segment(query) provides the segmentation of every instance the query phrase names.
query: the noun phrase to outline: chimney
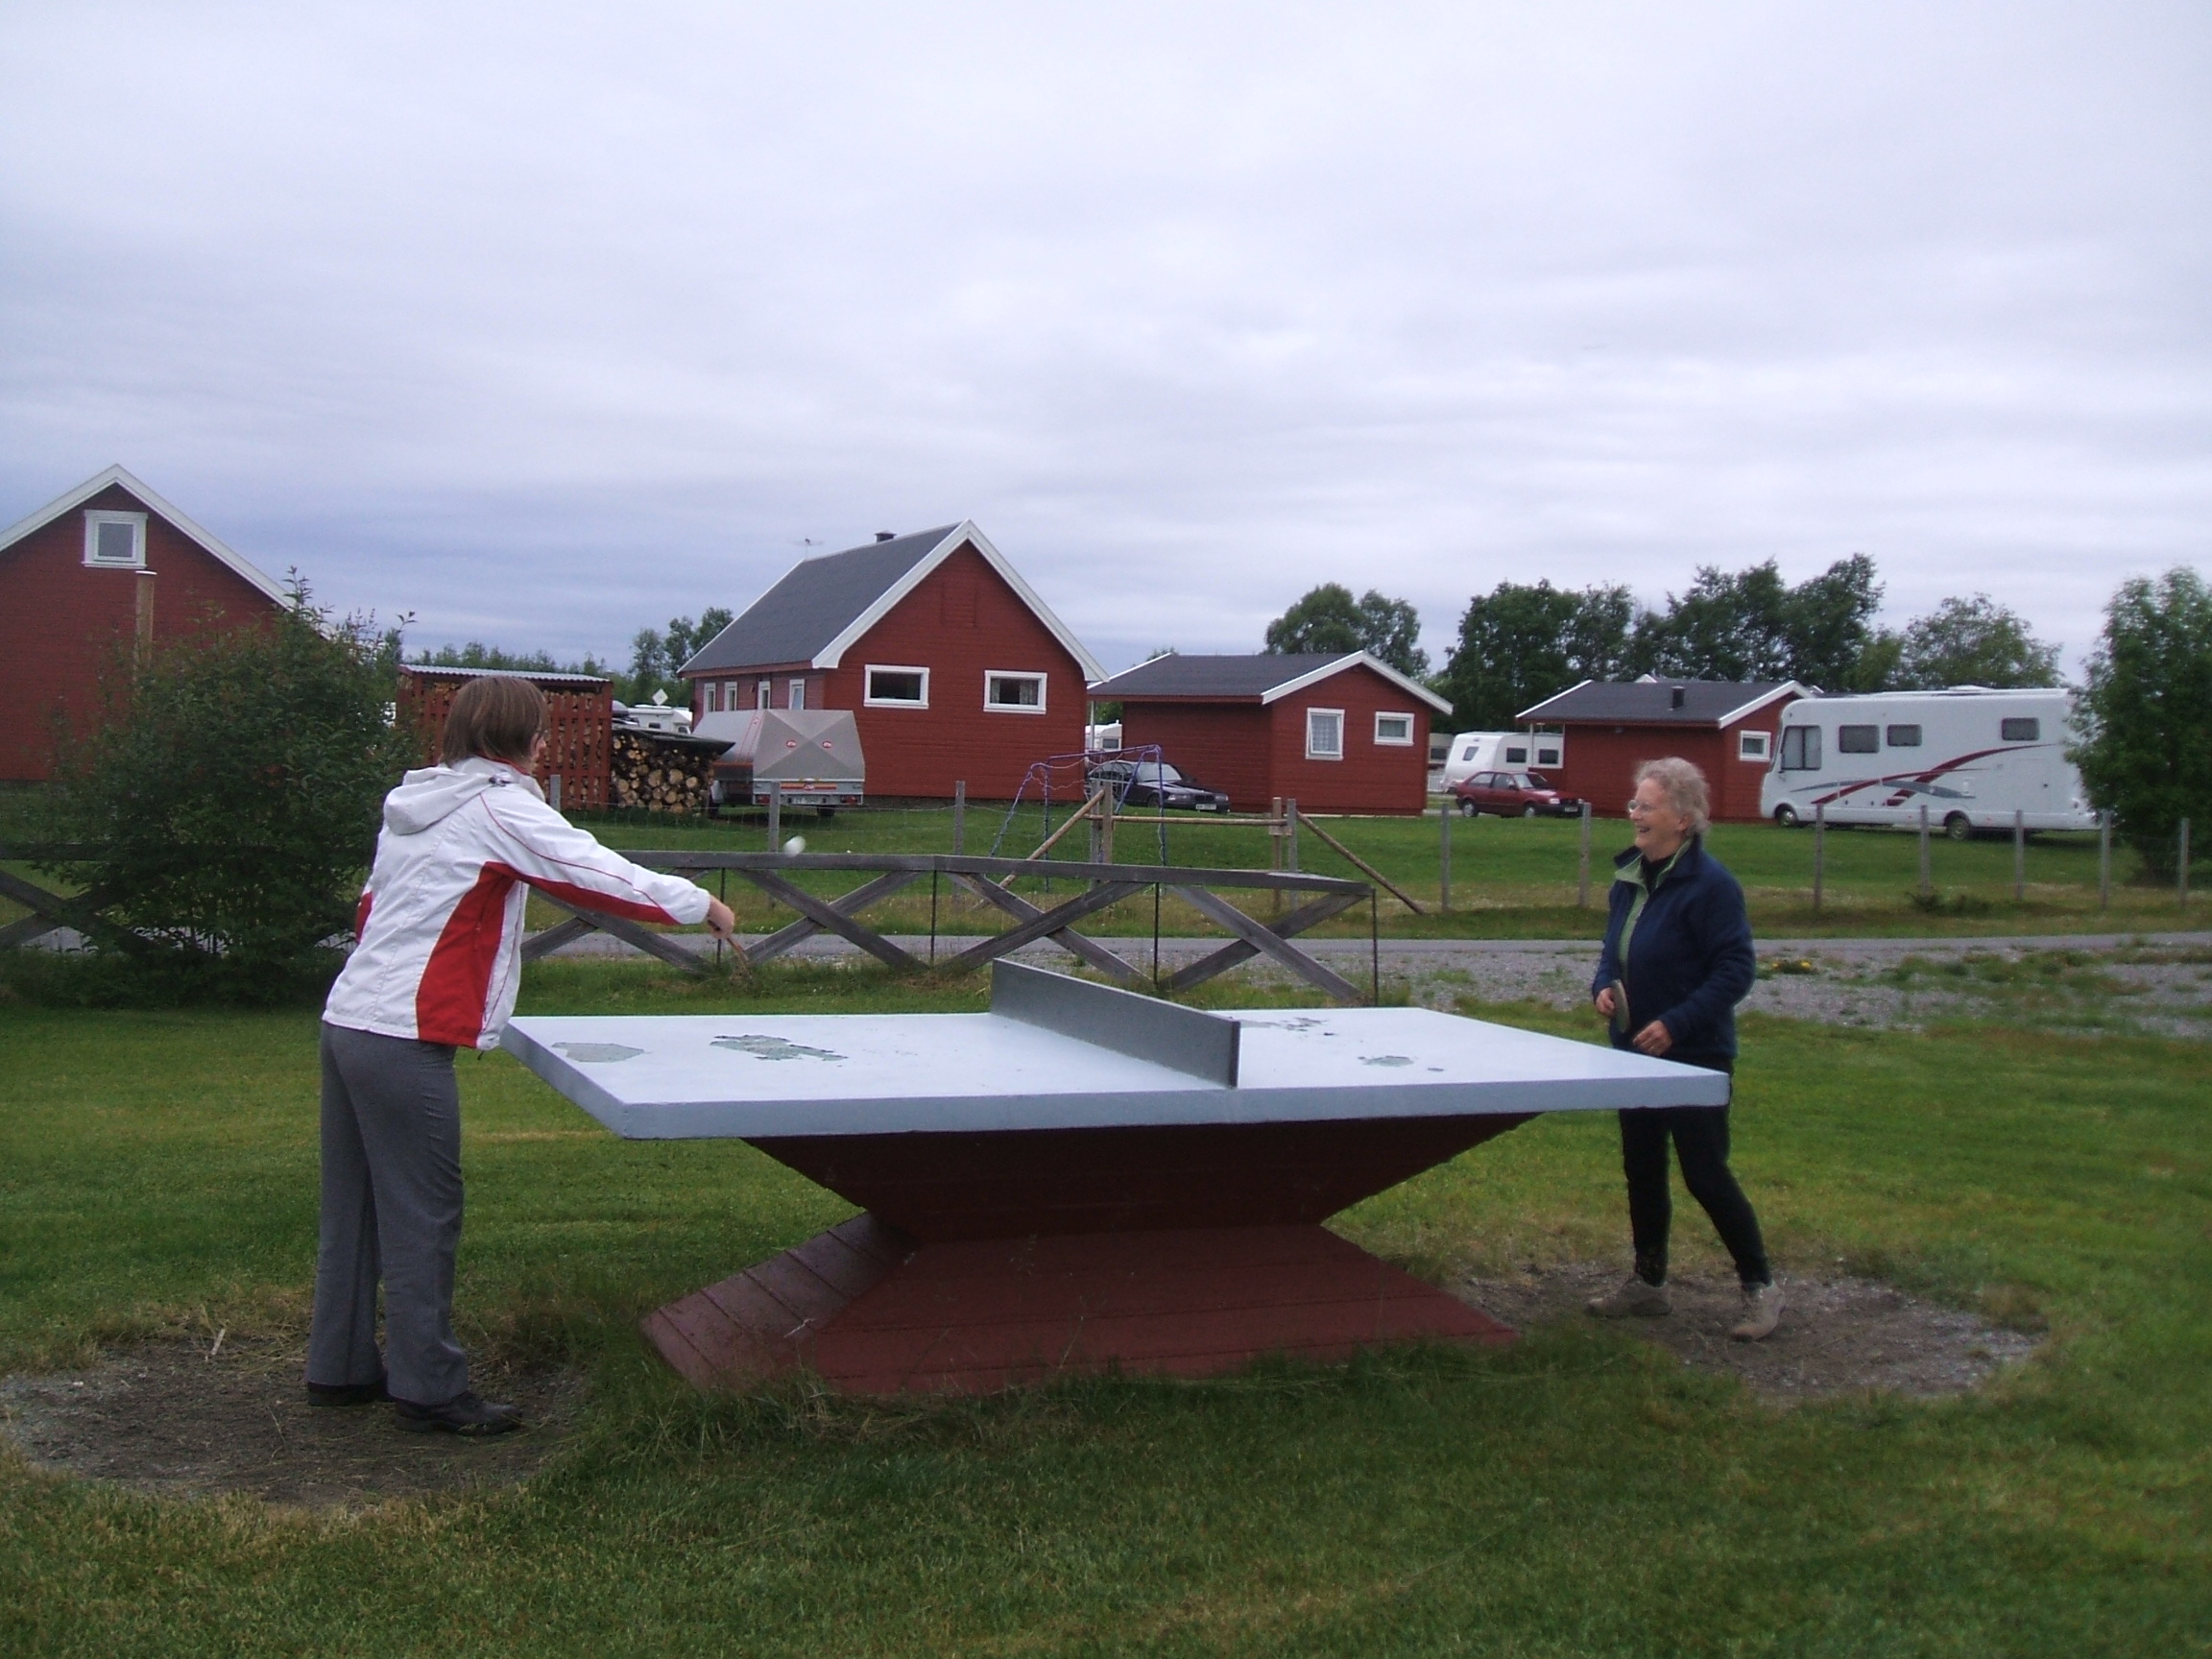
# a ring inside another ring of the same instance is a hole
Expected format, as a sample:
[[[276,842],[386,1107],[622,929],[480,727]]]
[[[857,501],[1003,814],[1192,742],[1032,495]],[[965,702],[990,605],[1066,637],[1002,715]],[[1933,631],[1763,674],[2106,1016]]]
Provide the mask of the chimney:
[[[1686,697],[1686,688],[1680,685],[1671,686],[1671,708],[1674,709],[1680,709],[1685,707]]]
[[[142,661],[154,639],[155,622],[156,572],[141,568],[136,574],[134,598],[135,610],[134,658]]]
[[[875,533],[875,538],[878,542],[882,542],[895,539],[895,532],[889,531],[878,531]]]

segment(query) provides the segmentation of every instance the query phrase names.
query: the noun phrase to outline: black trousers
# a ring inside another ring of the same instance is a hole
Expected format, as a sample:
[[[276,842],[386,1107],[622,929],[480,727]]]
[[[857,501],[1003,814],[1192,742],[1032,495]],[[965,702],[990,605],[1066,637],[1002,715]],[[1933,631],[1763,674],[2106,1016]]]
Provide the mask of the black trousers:
[[[1709,1215],[1746,1286],[1770,1283],[1771,1275],[1756,1215],[1728,1166],[1729,1134],[1728,1106],[1623,1110],[1619,1116],[1638,1277],[1654,1286],[1665,1283],[1671,1212],[1669,1173],[1669,1143],[1671,1139],[1687,1189]]]

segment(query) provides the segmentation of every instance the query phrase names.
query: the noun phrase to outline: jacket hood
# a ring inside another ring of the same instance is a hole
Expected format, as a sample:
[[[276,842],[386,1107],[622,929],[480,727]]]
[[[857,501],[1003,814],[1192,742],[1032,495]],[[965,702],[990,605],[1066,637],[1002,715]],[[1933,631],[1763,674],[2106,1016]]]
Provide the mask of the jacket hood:
[[[396,834],[410,835],[429,830],[488,790],[518,786],[541,801],[542,795],[533,779],[503,763],[472,756],[454,764],[407,771],[398,786],[387,795],[383,812],[384,826]]]

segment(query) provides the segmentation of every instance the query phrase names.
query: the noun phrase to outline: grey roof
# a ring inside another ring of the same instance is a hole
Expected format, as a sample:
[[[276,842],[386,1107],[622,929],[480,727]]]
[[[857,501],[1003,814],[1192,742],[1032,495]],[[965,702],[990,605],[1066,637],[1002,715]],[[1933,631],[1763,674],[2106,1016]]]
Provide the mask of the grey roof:
[[[530,669],[524,670],[469,667],[429,663],[403,663],[399,665],[402,672],[428,678],[476,679],[485,678],[510,678],[525,680],[541,685],[565,685],[605,686],[611,685],[611,677],[558,671]]]
[[[1348,660],[1345,653],[1272,654],[1203,656],[1167,654],[1092,685],[1089,694],[1097,700],[1143,696],[1260,699],[1277,686]]]
[[[1759,706],[1787,691],[1805,692],[1796,682],[1745,683],[1683,680],[1643,680],[1628,683],[1590,681],[1519,712],[1517,722],[1573,722],[1719,727],[1726,718]],[[1678,688],[1683,694],[1682,707],[1673,707],[1673,694]]]
[[[717,671],[809,662],[959,526],[948,525],[803,561],[682,666],[685,672]]]

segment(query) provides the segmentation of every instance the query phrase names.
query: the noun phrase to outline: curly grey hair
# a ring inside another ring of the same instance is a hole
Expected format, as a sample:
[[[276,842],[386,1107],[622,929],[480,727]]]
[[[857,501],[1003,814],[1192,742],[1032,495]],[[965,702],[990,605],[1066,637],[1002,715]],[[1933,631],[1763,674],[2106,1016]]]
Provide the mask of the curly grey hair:
[[[1637,786],[1648,780],[1659,783],[1671,809],[1685,820],[1687,834],[1702,834],[1710,824],[1710,801],[1707,781],[1701,769],[1687,759],[1675,757],[1649,760],[1639,765],[1635,777]]]

